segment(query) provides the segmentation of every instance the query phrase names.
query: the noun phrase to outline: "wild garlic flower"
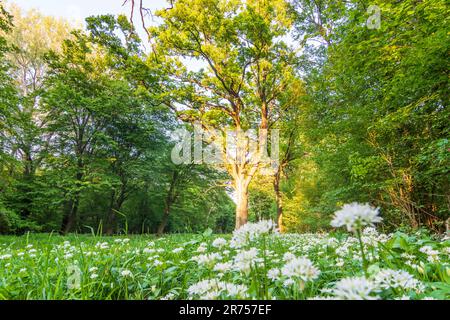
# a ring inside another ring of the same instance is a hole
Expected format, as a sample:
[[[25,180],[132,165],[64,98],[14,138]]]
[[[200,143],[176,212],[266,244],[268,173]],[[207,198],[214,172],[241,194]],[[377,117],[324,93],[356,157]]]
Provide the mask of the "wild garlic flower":
[[[247,297],[247,293],[248,289],[245,285],[238,285],[222,281],[206,279],[192,285],[188,289],[188,293],[191,298],[195,297],[199,297],[199,299],[216,299],[222,294],[235,298],[243,298]]]
[[[232,270],[233,266],[234,265],[230,262],[226,262],[224,263],[218,263],[215,265],[213,270],[215,271],[222,272],[226,272]]]
[[[367,204],[352,203],[350,204],[345,204],[340,210],[336,211],[333,219],[330,226],[337,227],[346,226],[347,230],[354,232],[361,229],[366,226],[372,226],[376,223],[380,222],[382,219],[379,215],[379,208],[374,208]]]
[[[267,276],[270,280],[274,281],[278,279],[279,279],[280,275],[281,274],[280,269],[275,268],[268,270]]]
[[[175,294],[173,293],[168,293],[168,294],[164,296],[159,300],[173,300],[175,298]]]
[[[127,269],[125,269],[120,272],[121,276],[126,277],[132,277],[133,275],[131,271]]]
[[[374,283],[364,277],[350,277],[339,280],[336,284],[334,288],[330,290],[328,289],[322,291],[326,292],[331,293],[334,297],[340,300],[375,300],[379,298],[379,297],[373,295],[374,290],[375,292],[376,287]]]
[[[320,270],[314,266],[312,262],[308,258],[304,257],[296,257],[285,264],[281,269],[281,274],[285,277],[292,279],[299,279],[305,282],[314,280],[319,276]]]
[[[244,273],[247,274],[250,272],[252,266],[262,261],[262,259],[258,258],[258,249],[253,247],[248,250],[241,251],[235,256],[234,261],[234,267],[235,269]]]
[[[424,288],[424,285],[407,272],[402,270],[385,269],[381,270],[372,277],[372,281],[377,288],[382,290],[385,289],[396,288],[400,288],[406,290],[414,290],[418,292],[422,292]]]
[[[155,259],[153,262],[153,266],[156,267],[163,265],[163,262],[159,261],[161,260]]]
[[[176,248],[172,250],[173,251],[171,252],[176,254],[181,252],[185,249],[181,247],[177,248]]]
[[[229,245],[233,248],[240,248],[248,244],[252,241],[255,240],[264,235],[267,235],[271,233],[277,233],[276,228],[276,224],[271,220],[262,220],[256,223],[248,223],[244,225],[237,230],[234,231],[232,238]]]
[[[431,246],[427,245],[420,248],[419,251],[426,254],[427,256],[427,260],[431,263],[439,262],[440,260],[439,255],[439,251],[433,249]]]
[[[216,248],[221,248],[227,245],[227,240],[226,240],[223,238],[217,238],[212,242],[212,246]]]
[[[193,257],[192,260],[197,262],[199,266],[205,265],[206,266],[212,266],[216,261],[221,260],[222,260],[222,256],[220,254],[216,253],[212,253],[208,254],[204,254],[196,256]]]
[[[296,258],[296,256],[290,252],[286,252],[283,256],[283,260],[287,262],[288,262]]]
[[[202,253],[207,251],[207,246],[206,248],[207,244],[205,243],[201,243],[197,249],[196,252]]]

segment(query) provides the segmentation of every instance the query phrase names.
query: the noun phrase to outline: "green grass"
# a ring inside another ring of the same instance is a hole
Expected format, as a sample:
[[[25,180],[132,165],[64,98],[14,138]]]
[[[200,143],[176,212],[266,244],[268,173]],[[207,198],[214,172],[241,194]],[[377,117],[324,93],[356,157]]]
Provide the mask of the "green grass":
[[[55,234],[32,234],[21,236],[0,236],[0,299],[192,299],[205,298],[228,299],[302,299],[334,296],[325,290],[332,289],[339,280],[348,277],[360,277],[364,275],[358,240],[344,234],[262,235],[238,249],[230,247],[230,235],[222,236],[206,234],[178,234],[157,238],[152,235],[101,237],[85,235],[71,235],[63,237]],[[398,233],[391,235],[366,235],[364,248],[368,261],[368,278],[375,277],[379,270],[389,269],[406,271],[421,284],[421,290],[403,288],[395,285],[371,293],[371,297],[386,299],[404,298],[421,299],[428,297],[450,299],[450,274],[449,253],[450,241],[441,241],[421,233],[409,235]],[[272,279],[267,276],[269,270],[283,270],[290,258],[288,252],[296,257],[306,256],[321,273],[316,279],[302,280],[300,276],[289,282],[283,273]],[[209,285],[204,283],[205,293],[188,292],[189,287],[203,280],[211,280]],[[243,256],[250,254],[250,249],[257,250],[257,257],[239,265],[236,257],[244,252]],[[214,247],[211,242],[218,237],[226,238],[227,244],[220,248]],[[230,263],[222,273],[214,269],[218,263]],[[236,292],[229,288],[229,284],[241,286],[242,291]],[[226,286],[224,290],[214,289],[219,280]],[[216,256],[203,256],[205,262],[201,263],[201,255],[214,254]],[[423,252],[426,245],[434,251]]]

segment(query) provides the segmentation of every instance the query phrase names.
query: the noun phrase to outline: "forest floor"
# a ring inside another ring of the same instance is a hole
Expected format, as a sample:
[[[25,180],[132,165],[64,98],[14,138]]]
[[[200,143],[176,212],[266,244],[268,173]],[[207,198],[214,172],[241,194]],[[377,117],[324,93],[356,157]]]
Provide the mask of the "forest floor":
[[[32,234],[21,236],[0,236],[0,299],[254,299],[450,299],[450,240],[439,239],[422,232],[407,234],[398,232],[394,234],[379,234],[374,228],[366,228],[360,238],[345,234],[263,234],[253,233],[229,235],[199,234],[176,234],[158,238],[152,235],[104,237],[81,235],[71,235],[64,237],[53,234]]]

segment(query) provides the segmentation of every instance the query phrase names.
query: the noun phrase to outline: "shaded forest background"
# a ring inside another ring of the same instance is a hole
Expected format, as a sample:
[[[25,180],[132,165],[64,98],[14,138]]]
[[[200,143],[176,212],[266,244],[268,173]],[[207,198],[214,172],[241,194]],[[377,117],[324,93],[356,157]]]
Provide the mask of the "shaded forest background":
[[[36,11],[22,12],[14,6],[0,2],[0,233],[47,232],[55,231],[91,233],[198,232],[210,227],[215,233],[233,231],[235,206],[229,175],[223,168],[195,164],[175,165],[170,160],[171,151],[177,141],[171,132],[182,127],[192,130],[163,100],[172,98],[167,92],[188,96],[189,92],[173,86],[167,70],[167,46],[146,51],[129,17],[108,15],[88,18],[86,31],[78,29],[63,20],[45,16]],[[275,219],[283,212],[283,231],[298,232],[326,230],[332,213],[345,203],[356,201],[370,203],[381,208],[384,229],[426,227],[436,231],[445,230],[445,221],[450,217],[449,68],[449,8],[444,0],[360,1],[293,0],[289,1],[273,1],[273,12],[283,7],[283,24],[290,36],[295,69],[290,77],[292,85],[280,99],[280,106],[287,101],[294,106],[278,114],[280,119],[273,126],[281,131],[281,168],[272,175],[255,175],[249,187],[249,220]],[[222,0],[196,0],[191,2],[183,14],[199,21],[209,14],[206,8],[215,8]],[[381,8],[381,28],[367,28],[370,4]],[[163,31],[154,29],[152,43],[165,42]],[[256,22],[253,28],[263,35],[265,26]],[[227,10],[219,6],[215,14],[220,15]],[[221,121],[221,115],[213,114],[215,121]]]

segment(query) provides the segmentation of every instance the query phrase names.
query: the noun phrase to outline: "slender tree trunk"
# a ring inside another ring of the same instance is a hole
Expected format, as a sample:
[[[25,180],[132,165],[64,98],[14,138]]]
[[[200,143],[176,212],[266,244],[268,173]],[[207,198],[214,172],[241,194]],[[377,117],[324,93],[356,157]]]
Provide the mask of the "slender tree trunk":
[[[115,210],[114,212],[115,206],[115,197],[116,191],[114,190],[111,192],[110,205],[108,212],[106,227],[105,234],[108,235],[112,235],[114,232],[116,228],[117,221]]]
[[[69,212],[64,216],[62,224],[61,232],[62,234],[66,234],[70,232],[73,228],[75,224],[79,205],[79,194],[78,192],[75,198],[75,199],[71,201]]]
[[[165,207],[163,217],[160,224],[159,225],[157,231],[157,235],[160,236],[163,234],[168,222],[170,211],[170,206],[165,205],[167,206]]]
[[[112,235],[117,232],[118,227],[117,218],[117,212],[120,211],[125,199],[120,196],[118,200],[114,201],[109,211],[109,214],[107,222],[107,228],[105,232],[108,235]]]
[[[280,169],[278,169],[274,177],[274,183],[273,181],[275,196],[277,211],[277,220],[276,220],[279,231],[282,232],[284,231],[282,220],[283,218],[283,210],[282,195],[280,191],[280,181],[281,173]]]
[[[238,178],[235,182],[236,202],[236,215],[235,228],[236,230],[248,222],[248,184],[249,184],[243,176]]]
[[[179,176],[179,172],[176,170],[174,170],[172,176],[169,189],[165,200],[165,204],[163,216],[161,222],[158,227],[157,231],[157,235],[160,236],[163,234],[168,223],[170,212],[170,210],[172,205],[175,201],[177,197],[176,187],[178,180]]]
[[[22,149],[23,155],[22,159],[24,164],[23,177],[23,184],[18,186],[18,191],[21,195],[21,202],[23,205],[20,211],[20,216],[26,220],[31,214],[31,210],[33,202],[33,198],[32,194],[33,190],[32,184],[33,185],[34,178],[33,161],[29,147]]]
[[[76,222],[80,199],[81,194],[79,190],[77,190],[73,198],[70,203],[70,207],[69,211],[63,218],[61,229],[61,234],[66,234],[70,232],[73,228]],[[78,162],[78,171],[76,175],[76,182],[77,184],[81,184],[81,183],[83,176],[82,170],[84,165],[81,159],[79,159]]]

